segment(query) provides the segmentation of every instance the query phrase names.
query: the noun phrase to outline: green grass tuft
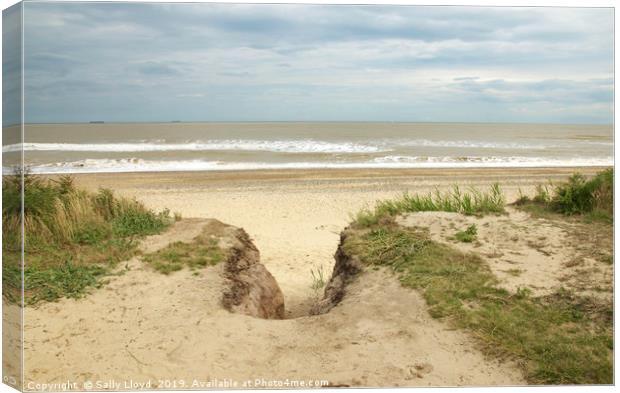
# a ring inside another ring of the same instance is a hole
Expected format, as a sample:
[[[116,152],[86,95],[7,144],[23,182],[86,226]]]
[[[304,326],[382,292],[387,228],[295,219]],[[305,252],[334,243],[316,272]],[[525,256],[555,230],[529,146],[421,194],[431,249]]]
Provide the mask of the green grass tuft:
[[[505,198],[498,184],[492,185],[488,192],[482,192],[472,187],[466,192],[462,192],[458,186],[454,186],[452,190],[448,192],[437,191],[424,195],[415,194],[410,196],[407,192],[400,199],[378,201],[374,209],[365,208],[359,211],[355,217],[355,225],[362,227],[367,227],[378,224],[383,219],[409,212],[432,211],[458,212],[468,215],[480,215],[492,213],[500,214],[504,212]]]
[[[225,253],[219,246],[219,240],[203,233],[192,240],[192,243],[180,242],[175,242],[160,250],[143,256],[143,260],[149,264],[156,270],[164,274],[168,274],[182,269],[186,266],[193,270],[218,264],[225,259]]]
[[[477,228],[475,224],[470,225],[467,229],[463,231],[459,231],[454,235],[455,239],[461,242],[470,243],[476,240],[477,238]]]
[[[151,211],[132,208],[134,209],[128,209],[114,218],[111,222],[114,233],[119,237],[142,236],[156,234],[160,232],[169,225],[169,216],[167,212],[157,214]]]
[[[326,283],[326,275],[322,264],[319,268],[310,270],[312,281],[311,288],[315,293],[318,298],[318,292],[325,287]]]

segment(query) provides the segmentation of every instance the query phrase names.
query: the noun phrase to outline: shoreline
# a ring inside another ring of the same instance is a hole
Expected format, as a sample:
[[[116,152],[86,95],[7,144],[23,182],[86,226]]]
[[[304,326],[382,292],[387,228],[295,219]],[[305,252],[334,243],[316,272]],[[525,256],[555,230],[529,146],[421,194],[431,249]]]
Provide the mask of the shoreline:
[[[212,180],[283,180],[328,179],[348,178],[355,179],[373,179],[385,177],[407,177],[413,175],[423,177],[438,177],[445,178],[460,175],[467,177],[477,177],[481,175],[498,175],[516,177],[525,175],[530,176],[558,176],[568,175],[578,172],[586,174],[593,174],[606,169],[615,167],[611,166],[582,166],[560,167],[529,167],[455,168],[336,168],[265,169],[245,170],[215,170],[201,171],[117,172],[65,173],[41,174],[41,176],[53,178],[65,175],[69,175],[81,180],[89,177],[104,179],[114,177],[153,179],[154,178],[169,178],[173,179],[186,178],[202,178]]]

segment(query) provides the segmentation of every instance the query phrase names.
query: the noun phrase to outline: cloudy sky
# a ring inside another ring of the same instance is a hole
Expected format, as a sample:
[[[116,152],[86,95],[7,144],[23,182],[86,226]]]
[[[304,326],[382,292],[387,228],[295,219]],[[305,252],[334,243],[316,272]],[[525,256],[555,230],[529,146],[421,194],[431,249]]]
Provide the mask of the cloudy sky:
[[[613,13],[612,9],[361,6],[162,4],[103,3],[97,4],[25,3],[25,89],[27,122],[120,121],[237,121],[270,120],[444,121],[606,123],[612,122],[613,76]]]

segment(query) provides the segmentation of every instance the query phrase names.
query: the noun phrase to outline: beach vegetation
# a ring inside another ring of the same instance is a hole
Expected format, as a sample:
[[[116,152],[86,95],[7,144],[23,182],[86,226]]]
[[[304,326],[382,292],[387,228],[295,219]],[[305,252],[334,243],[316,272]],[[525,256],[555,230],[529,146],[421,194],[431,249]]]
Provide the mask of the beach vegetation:
[[[461,242],[467,243],[471,243],[477,239],[477,227],[474,223],[467,228],[467,229],[460,231],[456,232],[454,236],[455,239]]]
[[[548,186],[537,185],[535,197],[521,196],[515,204],[525,210],[538,215],[543,215],[547,213],[556,213],[568,216],[579,216],[588,220],[601,221],[611,223],[613,219],[613,167],[600,172],[590,179],[579,173],[573,174],[567,181],[557,184],[550,190]]]
[[[316,269],[311,269],[310,271],[312,279],[311,288],[314,292],[318,298],[319,291],[325,287],[326,283],[326,274],[322,265]]]
[[[364,208],[356,214],[354,223],[359,226],[366,227],[374,225],[384,219],[406,213],[426,211],[440,211],[461,213],[467,215],[499,214],[504,213],[505,203],[505,198],[498,183],[494,183],[486,193],[472,187],[463,192],[456,184],[450,191],[443,192],[438,189],[428,194],[413,194],[405,193],[399,198],[391,200],[382,200],[377,202],[374,208]]]
[[[204,231],[190,242],[174,242],[162,249],[155,252],[146,254],[142,256],[142,260],[151,266],[157,271],[166,275],[184,268],[188,267],[192,270],[215,265],[224,260],[225,256],[225,252],[220,248],[218,239],[211,236]]]
[[[73,178],[67,175],[52,179],[26,172],[3,176],[3,283],[6,289],[3,293],[5,297],[18,298],[21,290],[21,228],[23,223],[24,237],[24,284],[25,302],[29,304],[44,300],[50,301],[63,297],[77,297],[100,282],[100,278],[110,272],[117,262],[130,258],[137,250],[137,240],[147,235],[158,233],[165,229],[172,221],[167,211],[156,213],[135,200],[116,196],[111,190],[102,189],[95,193],[80,189],[76,186]],[[23,218],[21,215],[23,192]]]
[[[555,189],[554,195],[550,202],[553,209],[561,213],[569,215],[576,214],[592,214],[590,213],[613,215],[613,169],[609,169],[599,173],[590,180],[578,173],[570,177],[567,182],[558,185]]]
[[[346,237],[343,247],[347,253],[358,256],[365,265],[387,267],[395,272],[403,285],[420,291],[428,304],[431,316],[444,320],[454,327],[466,330],[476,339],[480,348],[485,354],[516,362],[521,365],[528,382],[535,384],[613,384],[613,335],[612,326],[613,310],[610,306],[602,307],[590,299],[576,296],[568,290],[561,289],[548,296],[534,297],[526,287],[512,293],[502,288],[485,260],[476,254],[462,252],[448,245],[431,240],[428,229],[401,227],[392,220],[385,221],[365,228],[351,229],[352,235]]]
[[[533,201],[537,203],[549,203],[551,200],[551,193],[549,189],[549,185],[545,184],[539,184],[537,185],[536,186],[536,190],[535,194],[533,198]]]
[[[517,277],[521,275],[524,271],[522,269],[514,268],[513,269],[509,269],[504,271],[506,273],[512,276]]]

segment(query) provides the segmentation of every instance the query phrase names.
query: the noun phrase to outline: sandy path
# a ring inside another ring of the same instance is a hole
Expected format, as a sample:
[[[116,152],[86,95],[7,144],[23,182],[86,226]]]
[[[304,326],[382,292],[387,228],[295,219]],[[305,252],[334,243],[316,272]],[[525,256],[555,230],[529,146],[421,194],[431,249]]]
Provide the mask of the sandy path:
[[[266,321],[228,313],[214,303],[216,289],[208,272],[197,278],[185,270],[167,277],[151,271],[135,261],[129,271],[81,301],[65,300],[26,311],[26,380],[41,382],[114,378],[118,381],[175,378],[191,383],[192,379],[231,378],[238,381],[249,379],[326,379],[335,384],[371,386],[466,385],[503,385],[524,383],[516,367],[483,358],[466,335],[449,329],[428,315],[424,303],[416,293],[402,288],[396,280],[373,272],[361,286],[354,287],[343,303],[327,315],[275,321]],[[527,190],[540,180],[544,173],[510,175],[506,172],[490,176],[468,176],[463,172],[457,177],[380,176],[376,178],[344,179],[336,177],[280,178],[257,181],[257,176],[209,181],[201,174],[155,177],[150,175],[80,176],[79,183],[90,188],[101,186],[114,188],[118,193],[136,197],[150,207],[180,212],[185,217],[214,217],[224,222],[245,228],[261,252],[261,260],[275,277],[283,290],[290,318],[306,315],[313,298],[310,270],[322,265],[330,274],[340,231],[350,220],[350,214],[380,198],[393,196],[405,190],[424,191],[436,186],[446,187],[455,182],[486,186],[493,181],[503,178],[506,194],[515,198],[518,186]],[[568,171],[551,170],[547,176],[564,176]]]
[[[326,194],[319,193],[309,194],[268,191],[258,192],[218,192],[210,193],[192,191],[185,193],[187,200],[178,202],[177,191],[158,194],[149,193],[149,197],[141,198],[150,207],[170,206],[171,210],[180,211],[184,216],[215,217],[226,223],[244,228],[252,237],[261,254],[261,260],[278,281],[284,294],[289,317],[305,315],[309,309],[312,297],[310,269],[322,267],[329,275],[333,262],[333,255],[337,247],[340,231],[349,221],[348,210],[354,211],[365,203],[394,194],[387,192],[368,192],[361,195],[342,192]],[[292,205],[303,206],[302,210]]]

